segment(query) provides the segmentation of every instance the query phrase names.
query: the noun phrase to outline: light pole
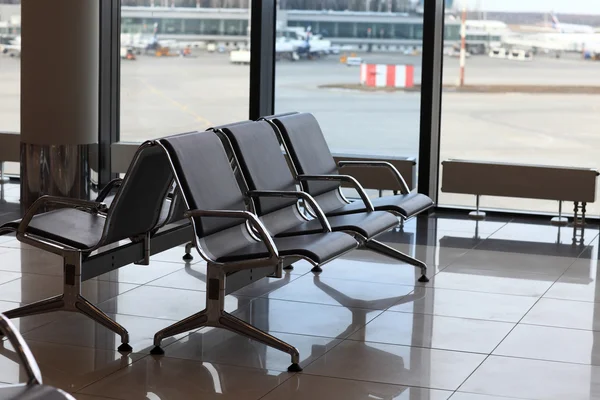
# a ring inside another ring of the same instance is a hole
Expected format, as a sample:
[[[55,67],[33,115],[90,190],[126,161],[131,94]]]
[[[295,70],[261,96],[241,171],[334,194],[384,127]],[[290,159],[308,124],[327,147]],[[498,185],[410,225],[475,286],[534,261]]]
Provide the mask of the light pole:
[[[460,71],[459,86],[463,88],[465,81],[465,75],[466,53],[466,17],[467,19],[466,5],[463,4],[462,16],[461,25],[461,37],[460,60]]]

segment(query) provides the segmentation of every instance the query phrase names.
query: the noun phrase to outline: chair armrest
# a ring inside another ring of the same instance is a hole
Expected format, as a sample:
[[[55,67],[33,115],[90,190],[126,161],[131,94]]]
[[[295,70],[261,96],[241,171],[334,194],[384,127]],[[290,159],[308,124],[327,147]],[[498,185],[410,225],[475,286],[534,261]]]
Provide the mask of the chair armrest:
[[[278,259],[279,257],[278,251],[274,242],[267,230],[260,220],[253,214],[247,211],[235,210],[189,210],[184,213],[184,217],[188,218],[199,217],[209,217],[232,218],[244,219],[247,221],[257,230],[260,237],[270,254],[270,257]]]
[[[100,202],[78,199],[49,196],[43,196],[39,198],[29,207],[20,223],[17,231],[17,235],[24,235],[29,224],[40,208],[47,205],[59,205],[71,208],[81,208],[94,213],[104,212],[108,209],[105,204]]]
[[[123,183],[123,179],[119,178],[117,178],[112,180],[101,190],[96,199],[97,202],[103,202],[113,189],[118,188]]]
[[[405,180],[401,174],[394,165],[388,162],[382,161],[354,161],[347,160],[343,161],[339,161],[338,164],[339,167],[349,166],[380,167],[384,167],[389,169],[398,181],[402,188],[401,191],[404,194],[410,194],[410,189]]]
[[[327,218],[322,210],[318,204],[310,194],[300,191],[277,191],[267,190],[269,191],[262,190],[258,191],[249,191],[247,194],[252,197],[272,197],[295,198],[301,199],[307,202],[315,212],[317,217],[321,224],[323,228],[323,232],[331,232],[332,230]]]
[[[42,384],[42,376],[38,365],[28,346],[21,335],[8,318],[2,314],[0,314],[0,332],[5,335],[15,350],[15,351],[19,357],[28,377],[28,384]]]
[[[361,184],[353,177],[348,175],[342,175],[332,174],[330,175],[298,175],[296,179],[303,181],[309,180],[320,181],[339,181],[351,183],[358,192],[368,211],[374,211],[374,208],[369,198]]]

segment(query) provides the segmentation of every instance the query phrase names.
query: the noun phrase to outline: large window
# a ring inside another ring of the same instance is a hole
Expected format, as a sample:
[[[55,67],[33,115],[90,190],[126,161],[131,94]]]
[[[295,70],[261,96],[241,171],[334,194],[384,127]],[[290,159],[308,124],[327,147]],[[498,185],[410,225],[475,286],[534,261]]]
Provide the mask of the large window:
[[[249,9],[222,9],[218,13],[206,8],[209,4],[205,1],[201,2],[202,7],[196,7],[197,1],[182,0],[168,1],[169,7],[160,7],[164,2],[155,1],[155,10],[148,9],[149,1],[130,1],[122,7],[121,44],[121,88],[120,141],[139,142],[164,135],[195,130],[204,130],[208,127],[249,118]]]
[[[413,33],[418,29],[422,29],[422,16],[413,9],[408,15],[391,14],[384,7],[380,13],[364,11],[365,3],[356,3],[354,9],[329,11],[325,13],[314,11],[314,18],[319,20],[319,33],[326,31],[331,35],[322,37],[315,35],[314,24],[307,48],[306,39],[308,24],[294,20],[295,13],[288,11],[286,24],[280,24],[281,29],[295,29],[298,33],[295,50],[299,57],[295,62],[282,56],[276,65],[275,112],[280,113],[294,111],[313,113],[323,129],[327,142],[334,153],[407,157],[417,157],[419,148],[420,93],[419,87],[421,72],[421,40]],[[381,68],[393,70],[395,77],[383,78],[385,84],[386,78],[393,87],[371,88],[361,84],[361,67],[355,64],[356,57],[364,63],[382,65],[377,74],[385,74]],[[312,10],[302,10],[302,18],[308,20]],[[412,82],[413,77],[415,87],[401,88],[408,80]],[[325,15],[330,21],[323,21]],[[373,7],[379,6],[373,2]]]
[[[20,132],[20,64],[21,42],[21,12],[20,1],[10,1],[10,5],[7,1],[0,0],[0,131],[16,132]]]
[[[598,152],[600,145],[598,106],[600,102],[597,87],[600,83],[597,62],[589,60],[600,54],[600,35],[583,33],[594,29],[585,25],[600,26],[600,16],[568,15],[586,13],[600,14],[600,8],[594,4],[594,10],[585,8],[592,3],[582,0],[565,1],[555,24],[553,18],[537,1],[525,0],[520,3],[485,2],[488,8],[477,13],[470,10],[466,25],[467,38],[466,43],[470,56],[466,58],[464,88],[456,88],[459,77],[459,47],[460,13],[455,13],[452,24],[446,27],[446,58],[444,62],[444,85],[441,136],[441,161],[453,159],[594,168],[600,167]],[[481,207],[540,212],[558,212],[558,202],[548,201],[484,196],[481,200]],[[439,199],[440,205],[474,207],[476,197],[442,192]],[[600,208],[597,204],[588,205],[588,212],[598,215]],[[572,210],[572,204],[565,204],[564,211]]]

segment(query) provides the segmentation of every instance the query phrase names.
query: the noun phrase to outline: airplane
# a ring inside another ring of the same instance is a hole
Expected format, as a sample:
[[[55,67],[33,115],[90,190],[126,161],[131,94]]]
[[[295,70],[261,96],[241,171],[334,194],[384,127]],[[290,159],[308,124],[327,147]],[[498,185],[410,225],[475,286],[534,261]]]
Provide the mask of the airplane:
[[[14,39],[9,41],[9,44],[5,45],[0,45],[1,50],[2,54],[6,54],[12,57],[20,57],[21,53],[21,36],[18,36]]]
[[[556,15],[553,13],[551,17],[552,21],[552,27],[561,33],[586,33],[591,34],[595,33],[595,29],[592,26],[573,24],[565,24],[561,23]]]
[[[305,29],[300,27],[296,28],[292,27],[282,28],[278,29],[278,38],[276,42],[276,52],[278,43],[281,51],[289,51],[290,46],[298,56],[305,56],[308,58],[314,58],[329,54],[334,54],[340,51],[339,49],[331,45],[331,41],[323,39],[322,35],[312,33],[311,26]]]

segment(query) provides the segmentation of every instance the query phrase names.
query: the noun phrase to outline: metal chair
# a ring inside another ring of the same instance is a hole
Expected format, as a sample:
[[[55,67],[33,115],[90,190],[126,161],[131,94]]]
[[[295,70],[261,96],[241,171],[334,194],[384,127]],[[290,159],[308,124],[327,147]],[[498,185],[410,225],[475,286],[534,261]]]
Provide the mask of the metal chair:
[[[174,136],[157,140],[169,156],[175,177],[187,209],[186,214],[195,232],[194,245],[199,253],[207,262],[207,281],[206,306],[203,310],[156,333],[154,337],[154,348],[150,353],[158,355],[165,354],[160,344],[164,338],[206,326],[224,328],[253,339],[291,355],[292,363],[288,371],[299,371],[299,353],[294,347],[262,331],[224,311],[224,301],[226,290],[226,277],[234,272],[269,266],[277,266],[277,277],[281,278],[284,259],[306,259],[315,266],[322,265],[356,248],[357,243],[351,236],[331,231],[325,222],[320,233],[293,237],[273,238],[256,215],[246,210],[245,198],[239,187],[222,143],[214,132],[206,131]]]
[[[281,237],[318,232],[321,225],[319,218],[309,219],[299,209],[297,185],[301,183],[294,178],[288,166],[277,137],[268,123],[264,121],[250,122],[219,127],[218,131],[231,148],[243,178],[244,188],[252,199],[257,214],[270,232],[277,237]],[[426,265],[376,240],[375,237],[396,227],[399,222],[395,215],[384,211],[374,211],[367,202],[367,211],[326,217],[333,231],[339,231],[353,234],[362,247],[382,253],[402,262],[419,263],[422,274],[418,281],[427,282]],[[317,214],[323,214],[316,201],[308,194],[302,193],[302,199],[312,211],[317,210]],[[354,178],[348,178],[352,183],[356,184],[358,189],[362,190]],[[315,267],[312,272],[321,272],[320,267]],[[380,251],[383,247],[386,251]]]
[[[0,387],[0,398],[8,400],[76,400],[71,395],[59,389],[47,385],[43,385],[41,373],[36,361],[24,339],[8,318],[0,313],[0,332],[8,339],[15,351],[26,374],[28,379],[25,384],[17,384],[4,386]]]
[[[364,212],[367,208],[367,202],[361,193],[362,202],[349,202],[339,192],[340,182],[346,178],[340,177],[338,167],[349,165],[357,167],[373,167],[386,168],[394,174],[403,188],[401,194],[390,196],[386,196],[370,200],[375,210],[392,212],[406,219],[410,218],[434,206],[433,201],[427,196],[410,190],[402,176],[392,164],[386,162],[364,161],[341,161],[336,165],[317,121],[313,115],[308,113],[290,113],[277,116],[266,117],[280,137],[290,157],[299,179],[303,181],[308,192],[318,198],[319,202],[328,215],[338,215],[356,212]]]
[[[312,195],[328,217],[352,214],[371,210],[392,212],[404,220],[417,215],[433,207],[433,202],[428,196],[415,192],[411,192],[402,176],[394,166],[386,162],[341,161],[336,165],[317,121],[313,115],[308,113],[289,113],[262,118],[269,122],[280,139],[290,160],[292,170],[306,192]],[[340,174],[338,168],[346,165],[386,168],[393,173],[403,188],[401,194],[370,199],[360,184],[350,176]],[[363,200],[351,202],[346,199],[341,190],[341,182],[350,182]],[[388,246],[382,245],[378,242],[369,242],[370,249],[397,259],[399,253]],[[403,253],[403,261],[421,269],[425,276],[425,264]],[[419,281],[427,281],[423,277]]]
[[[132,351],[127,330],[83,297],[81,293],[82,273],[82,263],[89,255],[103,247],[129,238],[132,242],[143,242],[143,253],[139,255],[138,264],[148,265],[150,253],[150,236],[162,222],[160,216],[164,214],[165,200],[173,182],[173,176],[169,162],[161,147],[152,142],[145,142],[137,151],[125,177],[118,186],[118,190],[109,208],[102,202],[44,196],[35,201],[25,214],[22,220],[10,222],[0,227],[0,233],[16,231],[18,240],[39,249],[59,255],[63,258],[64,268],[64,293],[59,295],[11,310],[4,314],[9,318],[16,318],[56,311],[80,312],[121,336],[122,344],[118,347],[119,351],[127,352]],[[65,207],[35,215],[44,206],[60,206]],[[171,202],[169,208],[174,209],[175,202]]]

